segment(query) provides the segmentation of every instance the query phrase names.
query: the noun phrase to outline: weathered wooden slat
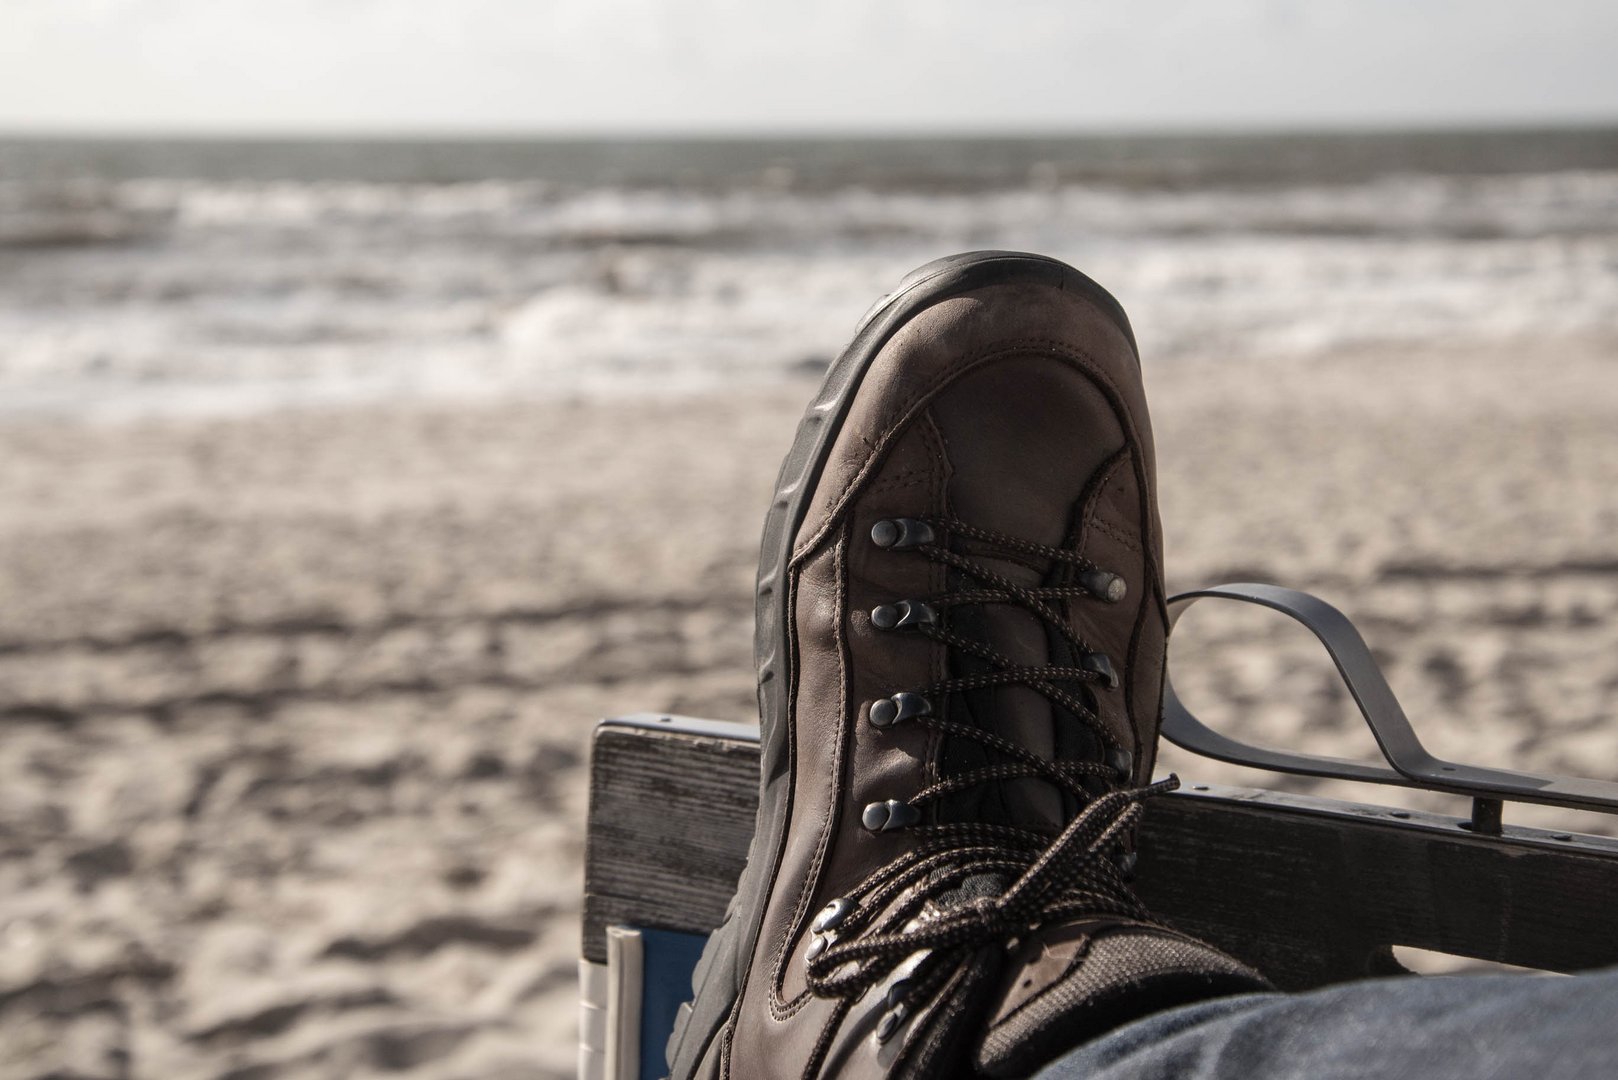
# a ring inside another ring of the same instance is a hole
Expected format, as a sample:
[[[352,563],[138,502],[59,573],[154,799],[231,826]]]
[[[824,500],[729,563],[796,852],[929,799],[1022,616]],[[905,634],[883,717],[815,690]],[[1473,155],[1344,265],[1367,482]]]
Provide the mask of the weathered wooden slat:
[[[1151,909],[1258,967],[1285,989],[1301,989],[1396,970],[1389,949],[1406,946],[1543,970],[1570,972],[1618,964],[1618,921],[1612,916],[1612,898],[1618,895],[1618,842],[1514,828],[1497,838],[1467,832],[1461,819],[1376,808],[1321,799],[1215,787],[1208,792],[1169,795],[1150,804],[1142,830],[1139,893]]]
[[[597,729],[592,756],[584,906],[584,958],[605,963],[605,927],[618,923],[706,933],[719,924],[745,861],[757,804],[758,746],[748,727],[711,723],[697,730],[687,718],[670,718],[667,730],[634,726],[636,720],[657,724],[661,716],[605,723]]]
[[[1300,989],[1394,970],[1389,947],[1400,945],[1555,971],[1577,971],[1618,964],[1618,923],[1611,911],[1618,893],[1618,841],[1511,827],[1499,838],[1472,834],[1461,819],[1246,789],[1212,787],[1165,796],[1150,803],[1143,828],[1138,889],[1149,906],[1164,918],[1258,966],[1285,989]],[[594,746],[586,875],[584,956],[603,961],[605,926],[618,922],[705,933],[720,921],[745,857],[756,807],[757,745],[752,728],[682,718],[636,717],[602,724]]]

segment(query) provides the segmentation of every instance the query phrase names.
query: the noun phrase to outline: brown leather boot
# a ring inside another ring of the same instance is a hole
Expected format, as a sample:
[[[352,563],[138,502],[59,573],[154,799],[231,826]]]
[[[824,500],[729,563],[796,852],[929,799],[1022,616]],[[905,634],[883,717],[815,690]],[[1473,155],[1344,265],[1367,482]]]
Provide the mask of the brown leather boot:
[[[981,251],[920,268],[868,316],[809,409],[786,461],[765,529],[757,613],[763,780],[756,836],[731,911],[698,966],[695,997],[670,1043],[673,1078],[1024,1076],[1084,1039],[1163,1007],[1266,985],[1238,962],[1154,922],[1126,885],[1142,799],[1165,786],[1149,786],[1159,722],[1166,628],[1152,443],[1136,351],[1125,314],[1109,294],[1070,267],[1040,256]]]

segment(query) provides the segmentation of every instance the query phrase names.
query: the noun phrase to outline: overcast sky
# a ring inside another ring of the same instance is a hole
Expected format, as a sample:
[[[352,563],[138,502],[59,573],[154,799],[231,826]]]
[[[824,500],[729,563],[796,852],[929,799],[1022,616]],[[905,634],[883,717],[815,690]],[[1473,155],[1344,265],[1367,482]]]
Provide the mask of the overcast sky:
[[[0,130],[281,132],[900,131],[1359,125],[1618,119],[1618,0],[798,0],[0,0]]]

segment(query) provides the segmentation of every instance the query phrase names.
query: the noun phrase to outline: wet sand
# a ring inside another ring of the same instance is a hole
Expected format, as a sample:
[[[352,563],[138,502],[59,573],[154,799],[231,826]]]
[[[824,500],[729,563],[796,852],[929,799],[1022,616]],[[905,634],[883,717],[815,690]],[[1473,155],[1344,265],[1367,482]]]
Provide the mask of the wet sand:
[[[0,428],[0,1074],[250,1079],[397,1076],[452,1079],[570,1076],[575,1054],[575,962],[588,733],[597,716],[641,709],[751,719],[750,627],[757,528],[777,463],[812,386],[808,383],[671,400],[338,409],[229,419],[90,425],[16,423]],[[1184,359],[1147,369],[1158,434],[1171,586],[1264,579],[1315,591],[1343,608],[1364,629],[1418,728],[1436,751],[1480,763],[1618,777],[1618,341],[1576,340],[1470,352],[1369,352],[1301,360]],[[1272,617],[1200,611],[1189,618],[1174,671],[1184,696],[1232,731],[1314,752],[1357,754],[1370,746],[1322,657]],[[1171,754],[1168,764],[1197,779],[1243,783],[1244,773]],[[1563,822],[1568,816],[1511,810],[1507,821]],[[1455,799],[1404,800],[1459,814]]]

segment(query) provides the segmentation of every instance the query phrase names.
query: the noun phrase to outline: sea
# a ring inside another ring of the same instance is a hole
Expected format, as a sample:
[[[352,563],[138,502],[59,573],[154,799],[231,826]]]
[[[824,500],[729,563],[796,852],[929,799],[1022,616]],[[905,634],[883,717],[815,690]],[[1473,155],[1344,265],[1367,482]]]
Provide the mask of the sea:
[[[370,402],[668,393],[813,376],[835,354],[870,303],[913,266],[944,254],[985,247],[1038,251],[1069,261],[1106,285],[1130,311],[1147,365],[1211,363],[1233,355],[1311,356],[1361,348],[1454,346],[1591,334],[1618,337],[1618,127],[1529,130],[969,138],[448,140],[0,139],[0,418],[213,415]]]

